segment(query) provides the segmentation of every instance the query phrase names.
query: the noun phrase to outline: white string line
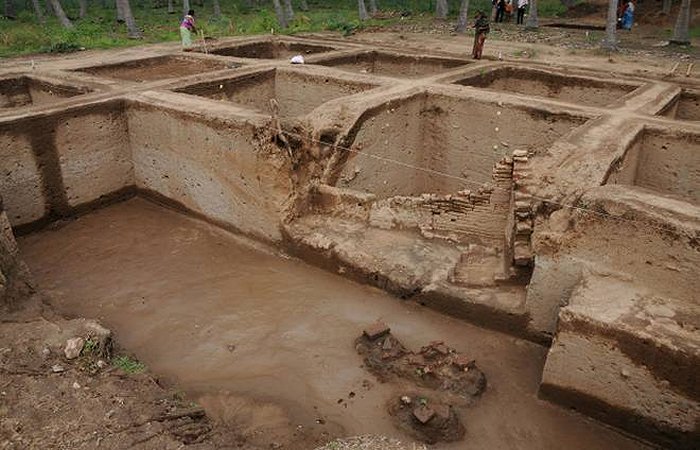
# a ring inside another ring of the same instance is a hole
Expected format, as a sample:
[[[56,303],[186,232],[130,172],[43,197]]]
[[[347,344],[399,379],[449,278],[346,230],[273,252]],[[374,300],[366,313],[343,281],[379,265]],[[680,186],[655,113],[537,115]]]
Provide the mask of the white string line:
[[[433,169],[417,166],[395,159],[369,153],[356,149],[335,144],[330,144],[326,142],[296,133],[288,131],[282,131],[282,133],[299,138],[303,140],[313,142],[324,145],[331,145],[335,148],[369,157],[375,159],[418,171],[457,180],[467,184],[478,185],[479,188],[484,187],[487,182],[481,182],[469,180],[469,179]],[[530,198],[554,205],[595,215],[604,218],[639,224],[645,227],[672,233],[678,235],[684,235],[674,229],[651,224],[638,220],[621,217],[617,217],[610,214],[579,206],[557,202],[546,198],[526,193]],[[495,190],[500,190],[507,193],[511,193],[508,189],[502,188],[494,185],[489,187]]]

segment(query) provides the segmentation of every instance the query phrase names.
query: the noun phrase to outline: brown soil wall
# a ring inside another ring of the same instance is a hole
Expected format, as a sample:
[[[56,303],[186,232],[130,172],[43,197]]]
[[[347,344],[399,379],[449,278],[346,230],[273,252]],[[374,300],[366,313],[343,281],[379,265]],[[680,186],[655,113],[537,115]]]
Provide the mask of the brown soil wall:
[[[128,142],[127,125],[121,102],[112,101],[106,103],[74,108],[49,116],[41,115],[0,124],[0,166],[2,170],[0,178],[0,190],[4,195],[8,217],[13,226],[21,226],[49,218],[58,218],[70,213],[72,209],[97,200],[106,195],[133,185],[133,170]]]

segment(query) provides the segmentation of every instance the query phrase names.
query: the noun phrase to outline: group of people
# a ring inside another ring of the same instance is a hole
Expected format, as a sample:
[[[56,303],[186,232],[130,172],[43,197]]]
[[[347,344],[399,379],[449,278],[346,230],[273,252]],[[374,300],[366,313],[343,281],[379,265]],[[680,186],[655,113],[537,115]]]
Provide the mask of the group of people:
[[[516,21],[518,25],[523,25],[525,13],[529,4],[529,0],[492,0],[492,18],[497,22],[510,21],[513,11],[513,2],[516,2],[517,6]],[[472,55],[474,59],[481,59],[484,44],[487,36],[490,31],[489,17],[482,11],[478,11],[475,17],[474,30],[475,28],[475,37]]]
[[[516,20],[517,24],[523,24],[524,20],[524,16],[529,3],[529,0],[492,0],[494,15],[493,19],[497,22],[508,22],[511,20],[514,10],[516,10]]]

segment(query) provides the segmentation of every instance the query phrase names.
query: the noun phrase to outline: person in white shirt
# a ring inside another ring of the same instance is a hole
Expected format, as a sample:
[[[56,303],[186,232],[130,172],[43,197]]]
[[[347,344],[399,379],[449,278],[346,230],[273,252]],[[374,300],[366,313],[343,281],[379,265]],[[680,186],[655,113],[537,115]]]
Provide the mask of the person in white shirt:
[[[517,24],[522,25],[524,20],[525,11],[528,5],[528,0],[517,0]]]

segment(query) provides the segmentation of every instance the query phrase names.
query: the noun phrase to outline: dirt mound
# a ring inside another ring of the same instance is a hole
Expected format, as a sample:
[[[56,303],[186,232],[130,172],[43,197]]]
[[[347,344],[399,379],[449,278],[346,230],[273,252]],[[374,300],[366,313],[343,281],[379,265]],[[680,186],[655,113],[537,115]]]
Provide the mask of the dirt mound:
[[[206,416],[203,409],[186,400],[181,394],[164,390],[157,381],[144,371],[143,365],[125,355],[110,358],[112,349],[110,332],[95,322],[83,319],[71,320],[36,318],[0,323],[0,389],[2,397],[0,420],[0,440],[2,448],[115,448],[170,449],[193,445],[200,449],[219,448],[223,445],[252,449],[235,433],[215,426]]]
[[[439,442],[450,442],[459,440],[464,436],[465,430],[454,408],[449,405],[429,399],[418,394],[412,394],[389,400],[388,411],[393,418],[397,427],[420,441],[432,444]]]
[[[367,328],[363,334],[356,341],[356,350],[364,357],[365,367],[383,382],[398,378],[410,381],[417,386],[443,392],[454,401],[467,404],[482,394],[487,384],[486,376],[477,366],[475,361],[449,347],[442,342],[433,342],[423,348],[417,353],[407,350],[398,339],[393,336],[387,326],[378,322]]]

